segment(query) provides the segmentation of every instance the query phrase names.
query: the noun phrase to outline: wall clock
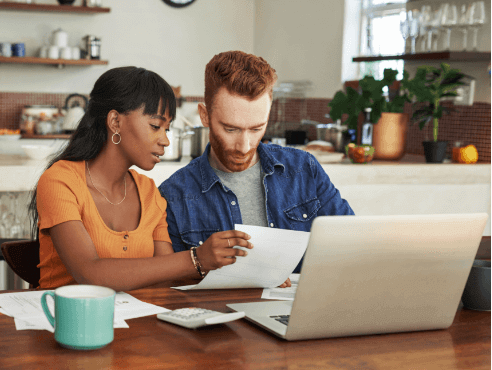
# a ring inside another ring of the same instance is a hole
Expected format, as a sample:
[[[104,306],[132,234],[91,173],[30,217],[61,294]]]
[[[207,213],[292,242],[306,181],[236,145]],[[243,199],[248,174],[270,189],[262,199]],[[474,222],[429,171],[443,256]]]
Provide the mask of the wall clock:
[[[165,2],[166,4],[176,8],[180,8],[185,7],[193,3],[196,0],[163,0],[164,4]]]

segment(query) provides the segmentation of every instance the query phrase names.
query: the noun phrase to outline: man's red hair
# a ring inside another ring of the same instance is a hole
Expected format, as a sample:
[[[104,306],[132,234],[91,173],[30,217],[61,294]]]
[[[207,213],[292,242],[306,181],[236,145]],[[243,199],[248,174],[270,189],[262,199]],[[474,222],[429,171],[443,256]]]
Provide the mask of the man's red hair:
[[[209,114],[211,113],[215,97],[221,87],[225,87],[229,93],[238,95],[253,100],[267,91],[272,99],[273,90],[273,86],[277,80],[276,72],[263,58],[240,51],[229,51],[215,55],[206,66],[205,75],[205,103]]]

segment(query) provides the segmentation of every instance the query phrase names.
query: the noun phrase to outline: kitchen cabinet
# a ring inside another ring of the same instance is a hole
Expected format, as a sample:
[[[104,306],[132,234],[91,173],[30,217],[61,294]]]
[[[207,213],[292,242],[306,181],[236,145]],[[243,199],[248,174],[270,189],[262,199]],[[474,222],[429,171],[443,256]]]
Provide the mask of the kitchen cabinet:
[[[61,5],[16,3],[18,2],[0,2],[0,10],[11,11],[45,12],[59,12],[71,14],[88,14],[86,15],[96,14],[109,13],[111,8],[81,6]],[[92,59],[91,60],[85,59],[72,60],[31,57],[6,57],[0,56],[0,63],[21,64],[36,64],[55,65],[59,67],[66,66],[79,66],[102,65],[107,65],[108,61]]]

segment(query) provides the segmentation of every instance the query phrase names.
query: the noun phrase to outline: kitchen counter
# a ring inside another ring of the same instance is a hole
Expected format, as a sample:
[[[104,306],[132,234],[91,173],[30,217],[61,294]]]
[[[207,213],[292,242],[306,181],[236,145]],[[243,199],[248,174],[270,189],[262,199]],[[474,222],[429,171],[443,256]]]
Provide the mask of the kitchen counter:
[[[323,168],[342,195],[350,204],[357,215],[414,214],[487,212],[490,216],[491,169],[491,164],[457,164],[453,163],[427,164],[422,156],[406,155],[401,161],[374,161],[368,164],[353,164],[345,160],[339,163],[322,164]],[[12,192],[31,191],[45,167],[48,161],[33,161],[22,155],[12,155],[0,154],[0,192]],[[176,171],[189,163],[191,157],[184,157],[178,162],[160,162],[151,172],[135,168],[139,172],[151,177],[158,186]],[[483,235],[491,235],[490,217]]]
[[[407,155],[399,161],[388,161],[376,160],[367,164],[354,164],[347,160],[343,160],[339,163],[326,163],[321,165],[336,186],[347,185],[403,184],[416,184],[420,185],[431,184],[435,185],[486,184],[491,184],[491,164],[459,164],[455,163],[427,164],[422,156],[412,155]],[[36,161],[20,154],[12,155],[0,154],[0,191],[24,191],[31,190],[37,180],[47,164],[47,160]],[[169,177],[176,171],[188,164],[192,157],[183,157],[181,161],[175,162],[162,161],[150,171],[145,171],[133,166],[137,172],[142,173],[153,179],[157,185]]]

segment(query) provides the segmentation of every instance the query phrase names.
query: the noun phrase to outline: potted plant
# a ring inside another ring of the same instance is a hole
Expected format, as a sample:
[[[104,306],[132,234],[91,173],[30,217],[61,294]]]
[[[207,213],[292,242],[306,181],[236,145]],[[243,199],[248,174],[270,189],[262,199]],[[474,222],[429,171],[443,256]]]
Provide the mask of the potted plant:
[[[377,80],[370,76],[366,76],[359,81],[359,91],[347,86],[346,93],[338,91],[328,105],[331,107],[330,116],[333,120],[341,119],[343,114],[348,114],[348,119],[344,122],[347,126],[351,141],[355,141],[360,114],[366,108],[371,108],[371,122],[375,124],[373,134],[374,158],[385,159],[399,159],[404,154],[408,116],[403,111],[405,102],[410,102],[409,97],[405,92],[401,93],[398,86],[395,90],[397,71],[392,69],[385,69],[381,80]],[[386,87],[389,91],[388,98],[384,92]]]
[[[452,69],[447,63],[442,63],[440,68],[428,66],[422,66],[418,67],[415,77],[410,80],[408,73],[404,71],[404,78],[402,81],[402,87],[408,91],[409,96],[418,106],[412,116],[412,121],[419,122],[419,126],[421,130],[432,121],[433,133],[433,141],[424,141],[423,143],[426,162],[431,163],[442,163],[446,152],[447,141],[438,141],[438,133],[439,119],[445,114],[451,111],[441,105],[443,98],[452,97],[457,95],[456,88],[465,83],[461,81],[465,75],[457,69]],[[425,103],[423,107],[420,103]]]

